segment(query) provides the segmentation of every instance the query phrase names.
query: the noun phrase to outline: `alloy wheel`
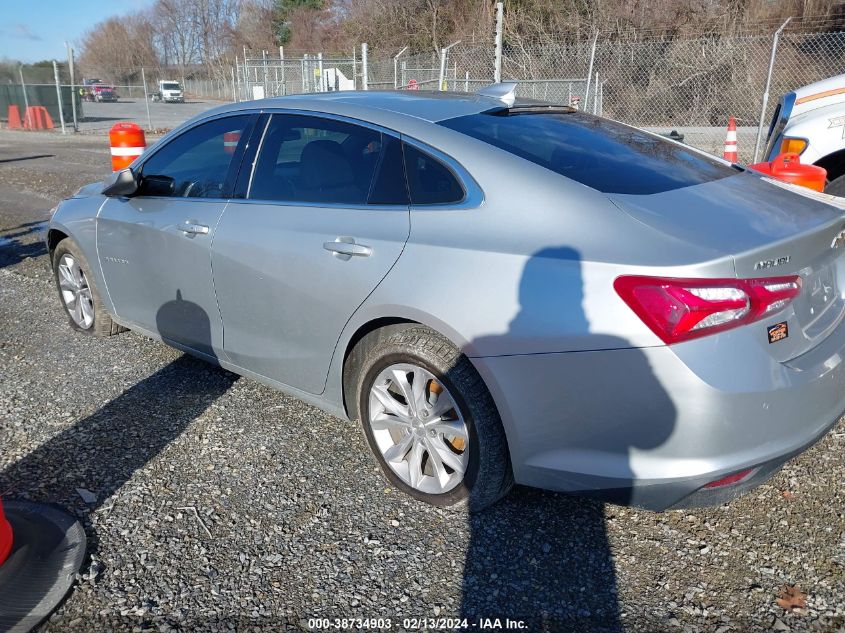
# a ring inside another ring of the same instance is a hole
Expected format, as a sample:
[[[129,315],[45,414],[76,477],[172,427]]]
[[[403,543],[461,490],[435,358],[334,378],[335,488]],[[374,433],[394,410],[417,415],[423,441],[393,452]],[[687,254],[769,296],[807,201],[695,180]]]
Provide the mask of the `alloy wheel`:
[[[431,494],[440,494],[450,491],[460,484],[467,469],[469,457],[469,432],[463,416],[453,397],[442,383],[429,371],[417,365],[403,363],[390,365],[379,373],[370,390],[368,422],[381,455],[394,473],[405,483],[418,491]]]
[[[59,286],[63,302],[74,323],[81,329],[88,329],[93,325],[94,317],[94,308],[91,290],[84,272],[76,258],[67,253],[61,256],[58,267]]]

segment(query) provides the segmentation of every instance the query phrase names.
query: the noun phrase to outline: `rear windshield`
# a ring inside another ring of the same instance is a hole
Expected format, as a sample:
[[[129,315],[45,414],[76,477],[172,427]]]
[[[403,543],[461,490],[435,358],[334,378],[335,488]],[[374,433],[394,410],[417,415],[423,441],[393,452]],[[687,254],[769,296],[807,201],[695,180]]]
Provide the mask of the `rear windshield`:
[[[577,112],[517,112],[511,111],[475,114],[441,121],[441,125],[488,143],[604,193],[633,194],[653,194],[716,180],[736,173],[735,169],[683,147],[618,123]]]

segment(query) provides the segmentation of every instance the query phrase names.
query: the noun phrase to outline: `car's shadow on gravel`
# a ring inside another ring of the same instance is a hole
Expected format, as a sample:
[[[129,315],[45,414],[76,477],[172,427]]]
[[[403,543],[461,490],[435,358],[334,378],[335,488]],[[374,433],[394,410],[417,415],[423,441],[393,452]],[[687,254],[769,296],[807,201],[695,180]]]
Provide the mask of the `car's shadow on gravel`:
[[[154,459],[238,379],[237,375],[186,354],[169,363],[148,377],[134,384],[102,407],[46,441],[29,454],[0,471],[0,494],[5,498],[26,498],[34,501],[61,504],[82,518],[88,535],[89,553],[97,553],[98,540],[89,515],[102,506],[138,471]],[[202,307],[180,299],[163,305],[159,313],[190,313],[202,333]],[[73,363],[65,367],[56,367],[55,375],[60,380],[64,371],[84,371],[84,364]],[[207,315],[204,330],[209,333]],[[156,512],[151,502],[150,513]]]
[[[565,332],[570,339],[555,344],[577,346],[585,336],[591,352],[537,354],[533,362],[513,364],[506,374],[511,403],[519,403],[513,415],[522,442],[510,453],[523,456],[519,468],[541,485],[564,490],[604,490],[598,498],[624,505],[642,503],[644,491],[632,487],[637,479],[630,455],[658,448],[672,435],[677,411],[642,352],[623,339],[592,330],[584,306],[581,254],[570,247],[545,247],[528,259],[519,282],[519,311],[510,322],[506,336],[511,340],[527,340],[544,332]],[[481,513],[469,515],[470,538],[465,559],[461,615],[476,623],[482,618],[501,618],[502,628],[508,628],[505,618],[524,622],[526,630],[561,631],[621,631],[623,627],[614,561],[606,529],[603,502],[522,487],[517,487],[502,501]],[[477,349],[488,349],[493,340],[478,341]]]
[[[475,623],[480,617],[522,620],[528,630],[584,630],[621,631],[614,564],[608,544],[602,503],[524,487],[516,487],[507,498],[488,510],[469,517],[470,541],[466,555],[463,584],[462,615]]]

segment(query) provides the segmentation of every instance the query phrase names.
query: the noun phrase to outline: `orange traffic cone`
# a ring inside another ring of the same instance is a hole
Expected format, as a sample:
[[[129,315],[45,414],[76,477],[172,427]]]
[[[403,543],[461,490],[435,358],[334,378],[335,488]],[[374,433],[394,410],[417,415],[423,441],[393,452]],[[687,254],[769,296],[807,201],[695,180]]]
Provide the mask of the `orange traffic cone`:
[[[724,159],[734,163],[738,162],[737,147],[737,136],[735,119],[732,115],[729,120],[724,148]]]

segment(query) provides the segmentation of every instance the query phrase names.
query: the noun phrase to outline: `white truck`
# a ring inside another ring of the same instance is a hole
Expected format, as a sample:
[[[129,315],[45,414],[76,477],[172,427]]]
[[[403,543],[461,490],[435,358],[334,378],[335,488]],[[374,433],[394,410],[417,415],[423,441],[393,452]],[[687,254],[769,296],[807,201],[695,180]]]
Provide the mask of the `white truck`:
[[[802,163],[818,165],[826,169],[828,182],[825,191],[835,196],[845,196],[845,73],[802,87],[784,95],[776,108],[769,129],[764,160],[769,161],[782,152],[795,152],[800,155]]]
[[[168,80],[160,80],[158,83],[158,91],[151,94],[150,97],[152,101],[171,103],[184,103],[184,94],[181,86],[178,81]]]

